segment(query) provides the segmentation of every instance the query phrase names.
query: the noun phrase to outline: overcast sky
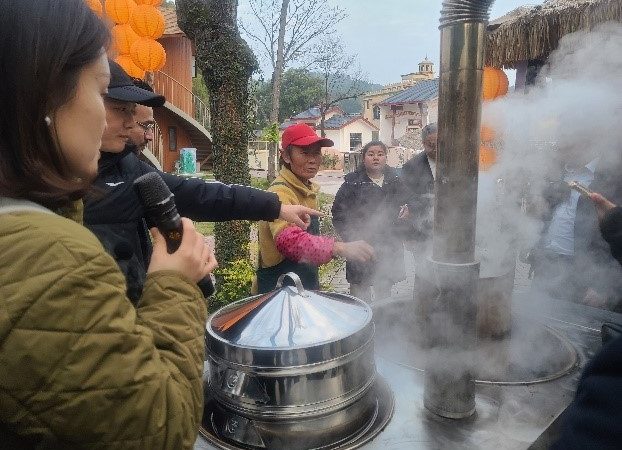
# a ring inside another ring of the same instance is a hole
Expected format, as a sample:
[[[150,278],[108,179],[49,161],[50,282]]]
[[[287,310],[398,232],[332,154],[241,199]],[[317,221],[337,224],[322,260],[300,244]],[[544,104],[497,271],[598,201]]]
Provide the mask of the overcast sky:
[[[439,49],[440,34],[438,28],[442,0],[329,0],[332,4],[341,6],[349,16],[336,26],[348,51],[357,55],[363,71],[367,73],[370,81],[382,84],[400,81],[400,75],[418,70],[418,64],[426,55],[435,65],[435,71],[438,72]],[[524,4],[538,4],[543,0],[496,0],[491,11],[491,18],[496,18]],[[241,16],[248,10],[245,6],[246,0],[239,0]]]

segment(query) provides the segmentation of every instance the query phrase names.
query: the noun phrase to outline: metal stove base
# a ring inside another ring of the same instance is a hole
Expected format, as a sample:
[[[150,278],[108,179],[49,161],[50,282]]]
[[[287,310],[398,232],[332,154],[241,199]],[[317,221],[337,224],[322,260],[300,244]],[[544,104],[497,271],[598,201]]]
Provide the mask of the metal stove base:
[[[423,405],[423,372],[416,368],[419,364],[400,364],[394,361],[392,355],[383,351],[389,344],[408,352],[408,340],[404,337],[409,329],[406,325],[400,327],[390,340],[377,335],[375,355],[378,374],[386,380],[395,396],[395,412],[384,430],[372,440],[359,443],[365,450],[458,450],[504,450],[545,449],[550,439],[554,439],[555,422],[573,399],[582,366],[601,348],[600,326],[606,321],[622,323],[622,314],[615,313],[559,300],[532,297],[525,292],[513,296],[513,316],[533,319],[563,337],[565,342],[570,342],[578,357],[578,363],[555,379],[512,384],[476,383],[476,412],[471,418],[460,420],[443,419],[427,411]],[[231,449],[235,447],[218,446],[200,435],[194,450]],[[403,298],[396,303],[402,303],[408,299]],[[537,344],[532,351],[538,352]]]
[[[376,407],[371,419],[363,428],[356,433],[345,440],[329,445],[318,447],[305,447],[305,450],[347,450],[359,448],[372,440],[387,426],[393,415],[395,402],[393,394],[387,382],[381,377],[377,377],[372,388],[376,398]],[[214,400],[208,399],[206,402],[202,423],[199,429],[200,439],[203,438],[210,446],[202,447],[198,441],[194,449],[205,448],[214,448],[227,450],[248,449],[253,450],[259,448],[254,446],[249,446],[238,444],[234,444],[222,438],[217,431],[217,428],[212,419],[214,412],[218,407]],[[296,447],[296,450],[302,450],[302,447]],[[271,448],[267,446],[264,448]]]

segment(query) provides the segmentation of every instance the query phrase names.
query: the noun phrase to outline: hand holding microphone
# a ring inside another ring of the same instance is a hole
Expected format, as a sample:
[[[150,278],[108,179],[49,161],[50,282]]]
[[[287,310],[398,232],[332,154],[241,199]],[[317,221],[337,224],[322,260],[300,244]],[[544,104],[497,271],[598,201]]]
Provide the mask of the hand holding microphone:
[[[179,216],[174,200],[174,196],[157,172],[150,172],[140,177],[134,181],[134,186],[143,207],[149,224],[155,226],[151,231],[154,238],[154,248],[150,264],[147,273],[159,270],[177,270],[196,282],[206,298],[214,292],[214,283],[211,273],[218,265],[211,248],[205,241],[203,236],[195,230],[194,226],[190,220]]]
[[[168,246],[164,235],[155,227],[150,229],[153,239],[154,246],[151,261],[147,271],[148,273],[160,270],[173,270],[178,271],[197,283],[207,277],[214,270],[219,266],[211,248],[204,240],[203,236],[195,230],[192,221],[186,218],[182,218],[181,222],[183,226],[183,236],[178,249],[172,253],[168,253]]]

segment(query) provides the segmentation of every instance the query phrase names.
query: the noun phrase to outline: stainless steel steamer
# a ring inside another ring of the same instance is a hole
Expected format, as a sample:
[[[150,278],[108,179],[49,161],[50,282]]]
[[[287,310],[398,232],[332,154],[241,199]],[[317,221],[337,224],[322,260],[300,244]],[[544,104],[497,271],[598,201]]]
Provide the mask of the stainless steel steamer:
[[[206,413],[202,430],[215,441],[244,448],[335,448],[355,442],[366,442],[384,427],[390,418],[393,407],[393,398],[386,384],[377,376],[374,361],[374,327],[371,308],[365,303],[349,295],[304,290],[298,276],[290,273],[281,277],[274,291],[238,301],[219,310],[208,319],[206,336],[207,350]],[[286,276],[294,280],[294,286],[282,286]]]

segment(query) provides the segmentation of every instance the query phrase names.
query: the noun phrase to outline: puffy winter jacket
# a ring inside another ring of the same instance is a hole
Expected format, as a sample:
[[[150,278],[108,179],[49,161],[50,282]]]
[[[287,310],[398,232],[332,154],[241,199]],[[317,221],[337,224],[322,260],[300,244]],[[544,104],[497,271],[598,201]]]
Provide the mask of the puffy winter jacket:
[[[157,170],[140,160],[129,147],[121,154],[103,153],[99,163],[99,173],[94,185],[97,192],[87,198],[85,204],[84,223],[100,240],[108,253],[112,255],[127,278],[128,295],[134,303],[140,296],[151,254],[151,245],[142,207],[133,187],[134,180],[146,173]],[[217,182],[206,182],[197,178],[185,178],[158,171],[175,197],[175,202],[180,215],[198,221],[223,221],[239,219],[250,220],[274,220],[280,215],[280,201],[275,194],[248,187],[234,185],[230,186]]]
[[[404,278],[403,240],[409,233],[411,229],[409,222],[398,220],[401,205],[406,204],[407,192],[395,169],[387,166],[384,172],[384,180],[382,188],[371,180],[364,169],[347,174],[335,197],[332,209],[333,223],[337,232],[345,242],[364,240],[375,248],[376,260],[366,263],[346,262],[346,278],[350,283],[365,284],[373,284],[373,278],[377,277],[395,282]]]
[[[196,285],[177,272],[160,271],[148,275],[138,307],[134,308],[126,296],[125,281],[114,260],[105,252],[97,238],[87,229],[75,222],[55,214],[39,212],[14,212],[0,215],[0,379],[0,448],[7,444],[6,434],[21,436],[18,440],[43,448],[144,449],[191,449],[195,441],[203,403],[202,379],[206,304]]]

